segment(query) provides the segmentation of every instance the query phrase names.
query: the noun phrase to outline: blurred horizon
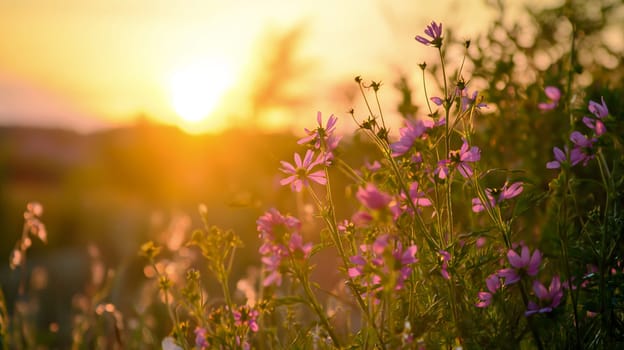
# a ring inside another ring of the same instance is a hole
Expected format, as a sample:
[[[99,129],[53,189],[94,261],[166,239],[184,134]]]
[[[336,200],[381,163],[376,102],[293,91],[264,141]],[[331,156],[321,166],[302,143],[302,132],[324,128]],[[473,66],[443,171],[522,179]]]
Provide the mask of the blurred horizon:
[[[225,3],[213,1],[190,1],[179,7],[171,1],[144,1],[103,3],[95,1],[5,1],[0,4],[0,125],[20,125],[70,129],[83,133],[129,125],[146,118],[154,122],[176,126],[190,133],[219,132],[228,128],[255,127],[284,130],[301,127],[301,121],[313,118],[317,111],[341,114],[357,103],[353,78],[358,75],[392,85],[402,73],[418,86],[420,71],[416,63],[433,56],[413,39],[432,19],[444,23],[446,28],[460,28],[458,36],[469,38],[483,32],[492,17],[492,11],[482,2],[469,4],[453,0],[442,3],[415,5],[397,1],[287,2],[274,0],[261,3],[238,1]],[[538,1],[525,1],[509,4],[509,20],[513,21],[516,12],[525,6],[536,6]],[[400,97],[387,88],[387,105],[391,105]]]

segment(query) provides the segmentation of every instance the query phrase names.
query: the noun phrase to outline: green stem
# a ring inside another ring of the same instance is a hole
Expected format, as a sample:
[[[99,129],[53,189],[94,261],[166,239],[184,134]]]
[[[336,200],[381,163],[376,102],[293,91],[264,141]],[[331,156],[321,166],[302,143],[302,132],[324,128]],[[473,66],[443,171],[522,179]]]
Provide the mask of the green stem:
[[[179,327],[179,320],[177,316],[174,312],[172,308],[171,304],[169,300],[169,286],[160,289],[164,294],[164,300],[167,310],[169,316],[173,324],[173,331],[177,338],[176,340],[182,343],[184,348],[188,348],[185,335],[181,331]],[[162,279],[168,279],[166,276],[159,272],[159,271],[154,260],[150,258],[150,263],[156,274],[160,285]]]
[[[530,330],[534,338],[536,345],[539,350],[543,350],[543,345],[541,341],[541,339],[530,317],[528,317],[527,320]],[[519,283],[521,294],[525,307],[528,305],[528,297],[525,289],[524,284],[521,280]]]
[[[559,208],[559,215],[560,220],[558,225],[559,235],[561,242],[561,248],[564,261],[564,266],[566,271],[567,281],[572,301],[575,332],[576,347],[581,348],[580,334],[578,312],[578,304],[577,293],[572,287],[572,278],[568,246],[567,223],[567,195],[569,188],[567,173],[564,169],[564,197]]]
[[[323,214],[322,216],[324,219],[329,229],[332,240],[338,251],[343,264],[343,267],[347,272],[349,268],[349,264],[337,227],[331,189],[330,184],[330,180],[328,168],[324,168],[326,179],[326,196],[329,207],[325,212],[322,203],[316,194],[311,188],[309,191],[316,202],[317,206]],[[347,273],[347,284],[355,297],[358,304],[364,315],[367,322],[372,328],[377,339],[382,348],[385,349],[383,339],[376,328],[372,317],[364,301],[358,291],[352,278]]]
[[[450,110],[452,103],[452,99],[449,95],[446,70],[443,53],[441,47],[438,48],[442,70],[444,85],[444,100],[445,122],[445,133],[444,137],[445,145],[445,157],[449,157],[450,147]],[[453,242],[454,235],[453,232],[453,224],[454,216],[453,218],[452,198],[451,177],[448,177],[445,184],[446,196],[446,201],[447,227],[448,241],[440,242],[440,246],[447,246],[449,242]],[[449,288],[452,316],[456,331],[461,334],[459,323],[459,316],[457,311],[456,298],[456,293],[453,281],[449,279]],[[454,249],[452,249],[451,255],[454,256]]]
[[[574,118],[570,110],[570,99],[571,91],[574,77],[575,53],[576,26],[571,20],[572,28],[572,36],[570,54],[570,66],[568,71],[568,75],[566,91],[566,96],[565,101],[564,110],[569,116],[569,126],[572,131],[574,124]]]
[[[221,284],[223,293],[228,307],[230,312],[230,317],[233,319],[232,311],[234,311],[234,305],[232,300],[231,297],[229,289],[229,280],[226,272],[222,270],[222,275],[220,279]]]
[[[610,200],[615,188],[614,183],[604,157],[600,148],[596,154],[601,176],[606,193],[605,206],[603,214],[603,221],[601,227],[600,259],[599,262],[600,277],[599,284],[600,306],[600,311],[603,330],[608,332],[610,328],[607,306],[607,298],[608,294],[606,288],[607,260],[608,257],[606,253],[608,227]],[[606,346],[606,342],[602,344]]]
[[[321,322],[328,333],[333,342],[336,348],[340,348],[340,342],[331,325],[323,309],[320,305],[315,295],[311,289],[309,283],[309,281],[305,272],[297,266],[297,262],[291,257],[291,264],[295,272],[303,287],[306,296],[313,310],[318,316]]]
[[[422,69],[422,75],[423,87],[426,101],[430,116],[431,115],[433,115],[433,113],[428,96],[428,94],[426,86],[427,86],[425,76],[425,69]]]
[[[381,122],[382,120],[382,126],[385,131],[388,132],[388,129],[386,128],[385,121],[383,115],[383,114],[379,100],[378,96],[378,92],[376,88],[374,91],[374,93],[375,97],[377,106],[379,111]],[[387,133],[386,136],[387,138]]]

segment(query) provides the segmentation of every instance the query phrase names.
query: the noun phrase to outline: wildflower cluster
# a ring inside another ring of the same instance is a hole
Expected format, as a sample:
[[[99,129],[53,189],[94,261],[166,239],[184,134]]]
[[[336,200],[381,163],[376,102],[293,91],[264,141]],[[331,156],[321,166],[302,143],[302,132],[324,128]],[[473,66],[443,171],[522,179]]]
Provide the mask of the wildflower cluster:
[[[371,294],[371,297],[378,302],[381,297],[382,292],[398,291],[404,288],[405,282],[411,274],[413,269],[413,265],[418,261],[416,257],[417,247],[415,244],[403,249],[401,242],[393,243],[389,235],[380,235],[372,245],[361,245],[359,248],[359,254],[349,258],[354,267],[348,268],[348,276],[359,282],[366,294]]]
[[[280,212],[273,208],[260,217],[257,221],[257,229],[263,242],[258,252],[262,255],[263,265],[268,274],[263,281],[264,286],[274,285],[279,286],[282,284],[282,272],[287,270],[288,264],[283,261],[288,258],[299,259],[307,259],[310,255],[312,247],[311,243],[303,244],[303,240],[299,232],[301,227],[300,221],[294,217],[290,216],[284,216]]]
[[[570,214],[571,180],[564,191],[544,193],[520,170],[487,165],[488,145],[476,136],[477,126],[489,110],[478,90],[469,85],[462,62],[450,79],[444,53],[449,42],[443,39],[442,24],[433,21],[415,40],[438,51],[440,63],[420,65],[424,77],[429,66],[433,76],[440,73],[437,96],[424,95],[430,112],[426,115],[406,114],[399,130],[388,129],[378,95],[382,83],[355,78],[366,106],[363,119],[352,109],[350,113],[369,150],[360,166],[342,154],[343,136],[337,134],[338,117],[317,112],[315,128],[305,128],[297,144],[306,148],[293,154],[293,162],[281,160],[278,169],[282,174],[278,191],[295,192],[298,216],[271,207],[256,220],[260,269],[254,276],[237,281],[238,295],[230,292],[229,274],[234,252],[242,243],[233,232],[212,228],[194,234],[189,245],[198,247],[223,290],[222,302],[207,303],[198,273],[189,274],[181,294],[185,302],[176,304],[165,296],[175,298],[176,284],[158,269],[159,284],[175,326],[163,343],[163,348],[228,348],[283,347],[400,349],[434,347],[500,347],[511,339],[525,347],[541,348],[557,340],[552,331],[557,324],[573,325],[566,341],[576,345],[583,343],[581,327],[594,328],[593,318],[607,318],[608,302],[622,291],[611,283],[623,274],[619,258],[603,253],[616,250],[607,233],[622,226],[611,209],[614,199],[607,194],[607,206],[582,219],[586,236],[602,245],[591,258],[579,262],[570,257],[570,249],[582,239],[572,240],[573,226],[565,226],[582,214]],[[579,131],[570,132],[570,145],[554,149],[555,160],[547,164],[548,169],[562,168],[564,176],[577,163],[587,167],[593,158],[605,158],[599,149],[611,117],[604,99],[588,102],[590,115],[581,120],[589,130],[589,137]],[[528,230],[527,207],[546,205],[561,216],[552,224]],[[544,90],[549,101],[534,105],[541,111],[559,111],[564,94],[552,85]],[[602,159],[600,163],[605,192],[616,193],[611,170]],[[160,252],[160,247],[145,245],[144,254],[153,261]],[[190,321],[183,321],[175,310],[184,304]],[[556,227],[557,245],[546,241],[553,233],[551,227]],[[549,195],[560,200],[544,204],[540,201]],[[603,228],[590,232],[588,223],[595,223]],[[344,195],[335,186],[346,181]],[[319,270],[327,279],[316,280]],[[548,327],[548,320],[559,322]],[[340,171],[348,180],[336,176]]]
[[[524,278],[535,278],[538,274],[542,260],[542,253],[537,249],[531,254],[529,249],[525,244],[520,244],[521,250],[520,254],[514,249],[510,249],[507,253],[507,257],[510,267],[501,269],[487,277],[485,281],[487,286],[488,292],[478,292],[478,300],[476,307],[485,308],[491,304],[493,296],[503,287],[508,287],[514,284],[520,283]],[[547,313],[552,311],[561,303],[563,296],[563,291],[559,276],[554,276],[548,290],[543,285],[538,279],[533,280],[532,284],[534,293],[538,300],[538,303],[532,300],[526,305],[527,309],[524,314],[528,316],[538,313]]]
[[[574,167],[579,164],[586,167],[589,161],[595,157],[596,150],[595,147],[598,141],[607,131],[604,121],[609,117],[609,112],[603,97],[601,97],[601,104],[590,100],[588,106],[589,111],[592,115],[583,117],[582,120],[585,126],[591,130],[590,137],[577,130],[572,131],[568,139],[573,143],[571,151],[567,145],[562,149],[558,147],[553,147],[554,160],[547,163],[546,166],[549,169],[557,169],[565,165]],[[559,90],[554,87],[547,87],[553,95],[560,96]],[[553,91],[557,91],[556,95]]]
[[[191,219],[186,215],[171,229],[141,246],[139,253],[147,262],[142,271],[147,279],[138,288],[131,316],[123,315],[116,299],[114,282],[122,279],[104,264],[103,254],[93,245],[88,250],[92,277],[84,291],[73,298],[72,348],[120,348],[161,347],[166,350],[195,349],[464,349],[624,348],[624,160],[620,95],[574,83],[575,74],[561,74],[562,61],[545,79],[554,82],[544,88],[542,102],[527,100],[544,86],[541,76],[531,85],[517,84],[504,63],[484,57],[470,61],[470,40],[458,44],[433,20],[415,40],[437,55],[436,62],[418,64],[422,73],[424,113],[411,103],[412,93],[405,79],[398,87],[403,94],[401,127],[389,128],[380,99],[383,83],[355,77],[364,108],[348,112],[357,128],[354,137],[340,135],[339,117],[318,112],[311,128],[303,128],[294,155],[273,164],[280,183],[271,189],[286,198],[256,212],[244,235],[212,225],[207,205],[198,207],[203,227],[190,233]],[[28,271],[25,258],[34,238],[47,242],[47,231],[41,220],[42,205],[30,202],[24,215],[25,224],[10,257],[10,267],[20,274],[18,297],[13,309],[5,308],[4,289],[0,293],[0,343],[5,348],[41,348],[28,325],[38,300],[31,297],[37,288],[27,286],[27,278],[36,279],[36,270]],[[507,130],[513,118],[500,111],[512,109],[524,118],[521,123],[536,120],[545,134],[564,135],[565,143],[552,149],[554,160],[550,160],[550,148],[522,153],[542,141],[531,129],[520,146],[503,142],[518,130]],[[497,81],[480,81],[479,70],[505,71]],[[506,51],[507,42],[485,47],[481,52]],[[446,59],[459,49],[465,51],[462,59]],[[569,64],[576,65],[576,53],[571,51]],[[539,175],[530,170],[532,163],[539,164]],[[528,58],[518,53],[513,64]],[[504,33],[512,43],[515,30]],[[491,126],[503,131],[496,137]]]

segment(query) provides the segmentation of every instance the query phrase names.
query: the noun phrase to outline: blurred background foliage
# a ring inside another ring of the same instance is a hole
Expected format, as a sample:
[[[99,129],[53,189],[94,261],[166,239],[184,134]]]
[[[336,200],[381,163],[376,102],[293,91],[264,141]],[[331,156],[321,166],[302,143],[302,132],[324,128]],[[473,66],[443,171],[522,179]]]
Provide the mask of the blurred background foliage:
[[[282,211],[306,215],[305,208],[297,207],[288,189],[279,185],[278,161],[290,159],[297,148],[295,134],[263,132],[253,128],[229,130],[219,135],[188,135],[175,128],[152,124],[139,117],[136,126],[84,135],[62,130],[6,127],[0,128],[0,217],[4,230],[1,240],[0,255],[7,259],[0,269],[0,282],[12,314],[19,278],[30,280],[45,269],[45,284],[31,284],[27,295],[39,301],[34,318],[40,339],[48,337],[54,346],[66,347],[71,341],[71,327],[77,307],[75,295],[80,294],[95,297],[94,286],[105,282],[92,283],[94,261],[113,272],[106,295],[99,298],[115,305],[125,317],[147,322],[140,289],[145,280],[142,260],[137,255],[140,243],[152,239],[177,249],[171,241],[180,232],[187,235],[201,223],[196,206],[204,202],[213,225],[236,230],[246,245],[238,256],[233,276],[245,276],[248,267],[258,265],[255,219],[269,207],[278,207]],[[482,148],[482,168],[503,168],[491,182],[499,186],[507,177],[522,178],[530,184],[527,196],[537,201],[555,174],[544,167],[552,158],[552,146],[563,146],[573,126],[578,126],[589,100],[599,101],[603,95],[612,116],[621,119],[623,115],[624,43],[610,40],[624,30],[624,7],[619,0],[567,0],[554,7],[538,11],[527,9],[522,21],[509,23],[503,1],[487,1],[500,14],[485,34],[471,41],[464,70],[470,91],[479,89],[489,107],[478,119],[475,143]],[[268,48],[267,64],[280,72],[276,86],[268,74],[258,84],[263,87],[254,97],[254,112],[259,118],[263,111],[278,104],[295,104],[303,96],[284,96],[279,88],[298,76],[299,64],[279,65],[282,58],[291,63],[302,31],[300,27],[275,40],[277,47]],[[26,202],[37,200],[44,206],[43,220],[48,230],[48,245],[35,243],[29,252],[24,276],[9,270],[8,258],[24,223],[22,215]],[[422,101],[421,92],[409,89],[413,82],[404,76],[385,78],[394,80],[403,97],[398,111],[406,115],[426,110],[411,101]],[[359,154],[369,151],[371,161],[375,159],[370,146],[357,135],[343,142],[342,154],[353,167],[361,167]],[[543,88],[549,85],[558,86],[565,94],[556,110],[545,112],[537,110],[537,102],[544,101]],[[447,58],[464,49],[465,41],[456,39],[454,28],[445,28],[449,31],[445,40],[454,44],[446,46]],[[545,222],[544,205],[528,208],[532,214],[525,227],[538,227]],[[338,206],[339,218],[347,218],[353,210],[348,204],[350,193],[346,192]],[[624,130],[610,130],[616,137],[614,142],[621,142]],[[166,331],[167,327],[152,320],[151,329]],[[347,178],[340,177],[334,189],[344,188]],[[428,62],[427,71],[436,74],[439,68]],[[342,123],[351,122],[346,115],[339,115]],[[336,110],[347,110],[352,106],[336,106]]]

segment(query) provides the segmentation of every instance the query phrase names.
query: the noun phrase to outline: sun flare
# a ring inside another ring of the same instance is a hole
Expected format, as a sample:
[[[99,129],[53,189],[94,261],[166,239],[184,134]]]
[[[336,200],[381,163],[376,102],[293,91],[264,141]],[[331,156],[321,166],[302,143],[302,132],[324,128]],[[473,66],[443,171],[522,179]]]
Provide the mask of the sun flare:
[[[180,68],[172,73],[170,83],[172,106],[177,115],[186,122],[195,123],[205,120],[213,112],[224,95],[231,86],[234,80],[233,72],[228,65],[222,62],[201,62],[199,63],[185,66]]]

